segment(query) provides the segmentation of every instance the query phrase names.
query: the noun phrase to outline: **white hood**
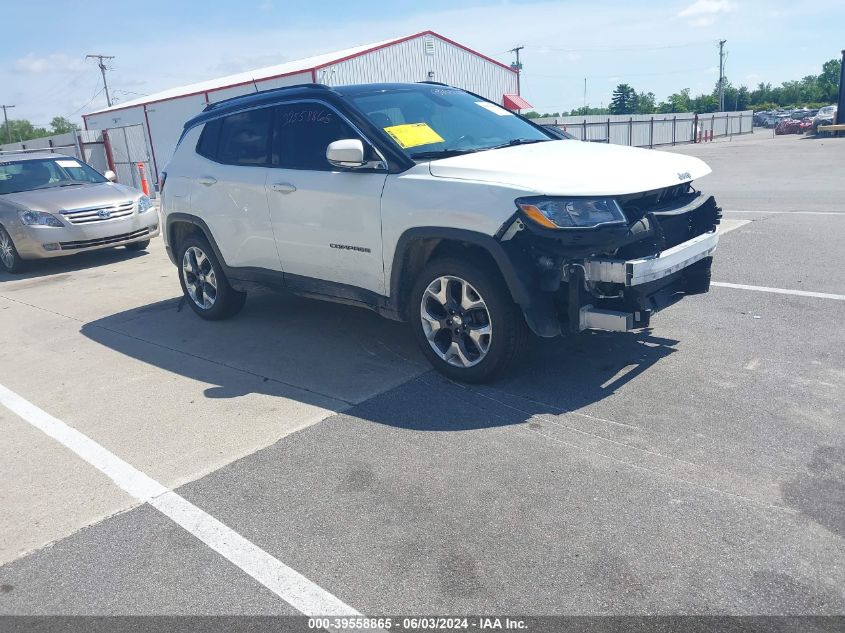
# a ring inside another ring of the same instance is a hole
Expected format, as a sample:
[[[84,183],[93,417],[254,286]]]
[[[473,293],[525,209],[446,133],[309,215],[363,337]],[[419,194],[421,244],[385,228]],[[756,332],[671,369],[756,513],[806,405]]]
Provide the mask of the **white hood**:
[[[431,174],[436,177],[487,182],[514,186],[543,195],[593,196],[623,195],[653,190],[678,184],[707,175],[711,170],[704,162],[696,158],[680,154],[623,146],[565,140],[558,140],[484,151],[432,161],[429,166]]]

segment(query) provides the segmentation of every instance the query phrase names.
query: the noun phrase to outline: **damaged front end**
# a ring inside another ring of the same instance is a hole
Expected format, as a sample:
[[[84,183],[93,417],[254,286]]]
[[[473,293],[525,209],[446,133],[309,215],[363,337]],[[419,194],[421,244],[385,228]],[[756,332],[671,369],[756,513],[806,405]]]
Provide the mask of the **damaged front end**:
[[[722,213],[712,196],[706,197],[685,183],[655,191],[600,200],[599,223],[590,227],[559,226],[578,222],[578,205],[569,205],[576,210],[561,219],[531,199],[517,200],[519,210],[500,230],[498,237],[530,293],[530,303],[522,306],[528,326],[539,336],[548,337],[589,329],[624,331],[648,326],[652,315],[687,295],[700,294],[709,290],[712,255],[718,241],[716,230]]]

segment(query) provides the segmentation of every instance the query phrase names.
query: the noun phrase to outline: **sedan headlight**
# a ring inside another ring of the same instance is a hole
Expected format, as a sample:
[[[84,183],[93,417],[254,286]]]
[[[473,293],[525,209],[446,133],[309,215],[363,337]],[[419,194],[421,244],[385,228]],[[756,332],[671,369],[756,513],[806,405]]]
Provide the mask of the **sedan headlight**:
[[[149,197],[145,195],[142,195],[138,203],[138,213],[143,213],[153,208],[153,205]]]
[[[64,226],[60,220],[53,215],[45,212],[28,210],[28,211],[19,211],[19,217],[22,223],[29,226],[43,226],[60,228]]]
[[[603,225],[626,224],[626,219],[619,204],[613,198],[574,198],[552,197],[518,198],[515,203],[533,222],[545,228],[556,229],[587,228],[594,228]]]

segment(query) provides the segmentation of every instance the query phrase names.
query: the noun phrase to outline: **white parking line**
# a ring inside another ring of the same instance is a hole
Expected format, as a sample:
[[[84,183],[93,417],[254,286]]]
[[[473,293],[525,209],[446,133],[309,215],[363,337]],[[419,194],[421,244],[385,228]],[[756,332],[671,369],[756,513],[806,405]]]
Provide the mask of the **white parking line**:
[[[361,614],[293,569],[289,567],[210,515],[142,472],[138,470],[87,436],[29,402],[4,386],[0,384],[0,404],[69,449],[110,478],[115,484],[139,501],[149,503],[188,532],[227,559],[302,613],[310,616],[329,615],[357,616]]]
[[[832,215],[845,217],[845,212],[831,212],[809,211],[777,211],[773,210],[771,211],[749,210],[723,210],[723,213],[757,214],[781,214],[804,215]]]
[[[818,298],[845,301],[845,295],[797,290],[786,289],[758,286],[728,283],[724,282],[711,282],[711,286],[764,292]]]
[[[751,223],[751,220],[742,220],[726,219],[722,219],[720,224],[718,226],[718,233],[722,235],[739,228],[747,224]]]

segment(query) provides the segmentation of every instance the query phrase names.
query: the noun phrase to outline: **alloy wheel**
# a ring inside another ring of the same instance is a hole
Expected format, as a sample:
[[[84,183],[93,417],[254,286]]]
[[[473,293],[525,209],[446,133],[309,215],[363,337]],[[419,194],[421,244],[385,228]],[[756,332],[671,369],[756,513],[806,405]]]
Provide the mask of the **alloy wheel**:
[[[15,260],[15,256],[13,244],[9,235],[4,230],[0,229],[0,257],[6,269],[10,269],[14,266]]]
[[[427,340],[432,349],[443,360],[454,367],[467,368],[479,364],[488,354],[492,338],[492,324],[488,308],[480,293],[468,282],[456,276],[442,276],[433,280],[427,287],[423,294],[420,307],[421,323]]]
[[[192,246],[185,250],[183,257],[182,274],[189,297],[197,306],[204,310],[210,309],[216,301],[218,293],[218,284],[216,274],[209,258],[199,247]]]

